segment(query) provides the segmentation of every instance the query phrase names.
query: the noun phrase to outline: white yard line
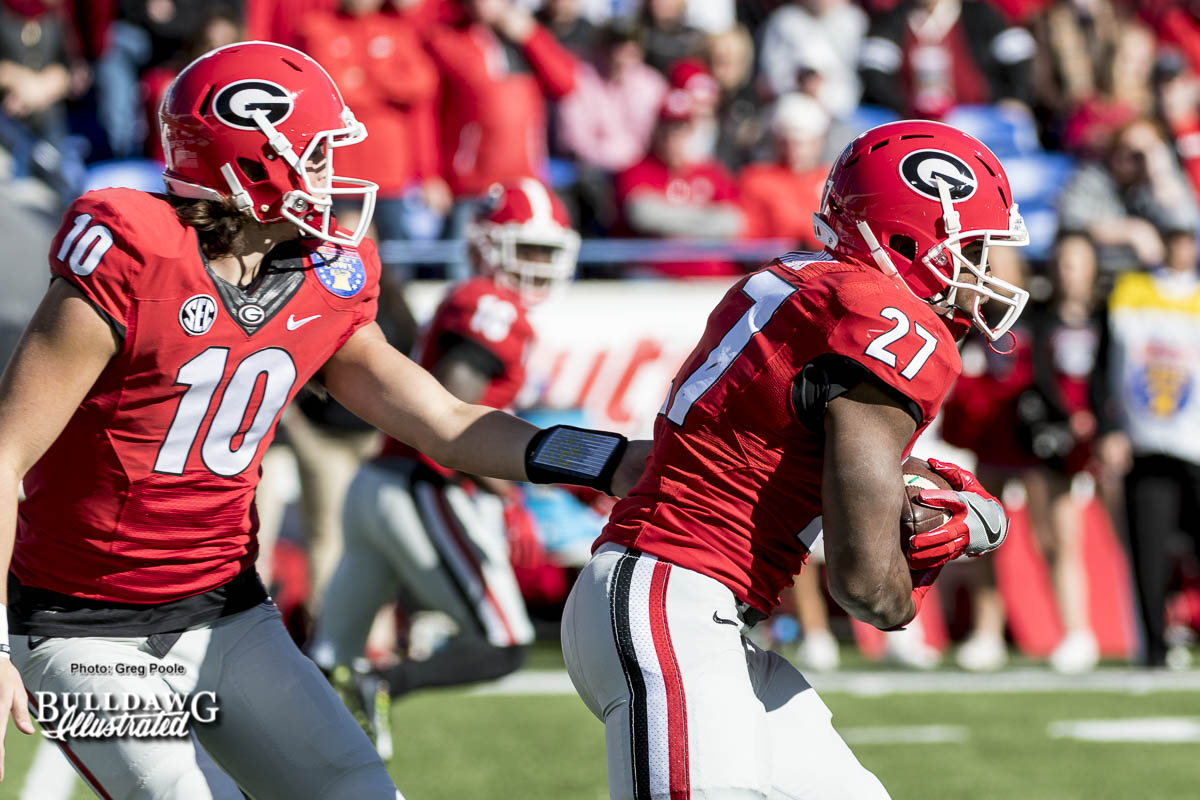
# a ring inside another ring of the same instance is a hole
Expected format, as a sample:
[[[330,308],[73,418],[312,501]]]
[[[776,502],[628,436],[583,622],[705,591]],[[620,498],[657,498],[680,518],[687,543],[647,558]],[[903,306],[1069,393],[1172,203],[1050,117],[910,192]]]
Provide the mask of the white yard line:
[[[1048,737],[1058,739],[1072,739],[1095,742],[1182,743],[1200,742],[1200,718],[1190,717],[1154,717],[1146,718],[1075,720],[1056,721],[1048,724]]]
[[[1048,669],[1028,668],[981,674],[952,671],[913,672],[909,671],[852,671],[824,674],[815,673],[806,677],[819,692],[842,692],[862,696],[876,696],[893,694],[952,693],[994,693],[1073,692],[1096,691],[1135,694],[1169,691],[1200,691],[1200,670],[1178,671],[1151,671],[1128,668],[1108,668],[1082,675],[1060,675]],[[574,690],[565,670],[523,670],[472,690],[475,695],[538,695],[574,694]]]
[[[902,744],[959,743],[967,741],[969,735],[967,727],[950,725],[924,725],[914,726],[844,727],[837,731],[848,745]]]

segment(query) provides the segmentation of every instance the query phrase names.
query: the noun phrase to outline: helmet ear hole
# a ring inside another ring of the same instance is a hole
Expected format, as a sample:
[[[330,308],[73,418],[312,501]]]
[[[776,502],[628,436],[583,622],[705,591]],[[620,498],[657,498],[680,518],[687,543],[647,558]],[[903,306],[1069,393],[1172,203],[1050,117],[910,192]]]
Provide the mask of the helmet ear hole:
[[[267,172],[263,165],[256,160],[243,157],[238,157],[237,162],[238,166],[244,177],[251,183],[258,183],[267,180]]]
[[[913,238],[900,234],[894,234],[889,237],[888,244],[889,248],[907,259],[912,260],[916,258],[916,243]]]

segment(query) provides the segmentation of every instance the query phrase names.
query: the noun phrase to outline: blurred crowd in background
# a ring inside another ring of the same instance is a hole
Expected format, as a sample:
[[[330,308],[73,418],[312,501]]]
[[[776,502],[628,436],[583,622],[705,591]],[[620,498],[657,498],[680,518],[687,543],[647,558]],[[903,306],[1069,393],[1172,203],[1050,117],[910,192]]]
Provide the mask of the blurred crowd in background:
[[[769,239],[786,249],[816,248],[811,223],[830,163],[854,134],[901,116],[942,119],[982,138],[1005,163],[1034,244],[1022,253],[994,253],[993,268],[1028,288],[1034,297],[1005,359],[973,341],[964,352],[964,377],[947,403],[941,437],[977,455],[980,475],[993,490],[1016,483],[1051,574],[1064,636],[1050,659],[1063,672],[1089,669],[1100,655],[1088,621],[1080,497],[1100,498],[1128,553],[1143,632],[1135,659],[1152,666],[1184,663],[1189,634],[1200,628],[1200,501],[1200,287],[1196,275],[1200,182],[1200,1],[1188,0],[336,0],[0,0],[0,185],[5,206],[51,218],[87,187],[120,184],[160,191],[156,109],[173,76],[190,60],[215,47],[246,39],[271,40],[299,48],[323,63],[370,134],[365,143],[339,152],[338,173],[368,178],[381,185],[373,232],[395,277],[464,277],[466,261],[414,245],[458,241],[493,182],[539,175],[564,198],[584,239],[581,278],[733,276],[757,266],[737,244]],[[995,669],[1006,659],[1004,612],[988,574],[975,580],[958,660],[965,668]],[[818,583],[797,591],[810,668],[836,664]],[[354,429],[319,408],[304,414],[317,427]],[[638,259],[604,245],[623,239],[647,240]],[[397,342],[413,334],[398,310]]]

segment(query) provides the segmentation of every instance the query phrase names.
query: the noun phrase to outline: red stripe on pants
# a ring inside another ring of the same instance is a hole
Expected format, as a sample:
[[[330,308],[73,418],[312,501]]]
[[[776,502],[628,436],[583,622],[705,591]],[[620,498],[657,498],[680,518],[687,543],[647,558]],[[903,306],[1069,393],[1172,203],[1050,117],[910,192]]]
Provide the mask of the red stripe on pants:
[[[72,751],[64,740],[55,740],[61,751],[68,759],[82,777],[102,800],[113,800],[112,796],[104,789],[95,776]],[[32,713],[37,717],[37,707],[32,694],[27,690],[28,703]],[[47,730],[53,732],[53,728],[43,723],[39,723]]]
[[[660,561],[655,564],[649,595],[649,619],[654,646],[665,688],[668,722],[669,772],[670,800],[688,800],[690,795],[689,757],[685,698],[678,663],[674,652],[666,617],[666,593],[670,572],[670,565]]]

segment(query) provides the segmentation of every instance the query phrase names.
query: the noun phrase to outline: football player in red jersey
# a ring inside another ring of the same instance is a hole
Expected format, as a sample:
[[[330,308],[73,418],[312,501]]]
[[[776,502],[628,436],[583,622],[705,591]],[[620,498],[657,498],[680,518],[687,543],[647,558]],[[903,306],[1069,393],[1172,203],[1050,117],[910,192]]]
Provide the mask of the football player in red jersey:
[[[449,470],[405,444],[389,439],[380,457],[360,470],[348,492],[344,514],[345,550],[329,587],[310,652],[386,754],[387,748],[383,698],[376,695],[374,675],[352,670],[354,660],[360,659],[375,612],[402,588],[417,607],[445,612],[455,623],[459,632],[428,660],[402,662],[381,672],[393,696],[425,686],[449,685],[499,677],[518,668],[534,635],[511,565],[505,533],[505,502],[511,501],[512,487],[502,481],[468,476]],[[523,178],[494,185],[488,204],[468,230],[469,251],[477,276],[455,285],[438,307],[419,344],[419,362],[461,400],[509,409],[525,381],[525,361],[535,335],[526,312],[572,278],[580,240],[561,201],[537,179]]]
[[[374,320],[380,266],[372,243],[361,238],[370,218],[375,185],[333,175],[333,152],[366,135],[324,70],[304,54],[279,45],[251,42],[221,48],[193,62],[176,78],[161,108],[167,196],[115,189],[87,193],[73,204],[49,250],[52,281],[0,383],[0,533],[0,564],[9,572],[0,642],[0,708],[28,733],[27,698],[75,767],[100,797],[150,798],[393,798],[399,795],[375,750],[312,662],[294,647],[254,571],[257,520],[252,502],[261,458],[284,406],[311,378],[369,422],[452,468],[511,480],[570,481],[619,492],[630,487],[646,451],[613,434],[559,427],[541,430],[493,408],[459,401],[421,368],[387,345]],[[74,698],[137,697],[139,703],[201,698],[200,711],[183,738],[81,738],[59,728],[46,710],[66,694]],[[331,213],[334,198],[356,198],[364,209],[355,231],[339,228]],[[23,477],[26,499],[17,506],[18,484]]]
[[[768,615],[823,535],[831,595],[853,616],[885,630],[907,625],[943,563],[962,554],[979,555],[999,545],[1008,529],[1002,508],[969,473],[946,463],[931,462],[955,490],[928,490],[921,497],[949,514],[945,525],[912,541],[907,558],[897,535],[902,498],[901,466],[918,434],[931,422],[960,368],[956,342],[973,324],[995,341],[1007,331],[1026,301],[1025,292],[988,275],[987,252],[994,245],[1024,245],[1028,238],[1000,161],[979,141],[942,123],[903,121],[876,127],[852,141],[833,165],[814,225],[823,253],[789,253],[735,284],[710,315],[704,335],[673,381],[655,426],[653,450],[642,477],[614,511],[563,613],[562,640],[567,669],[586,706],[607,725],[609,791],[614,799],[877,798],[888,796],[876,777],[861,766],[831,725],[831,714],[799,671],[777,653],[759,650],[741,634],[742,627]]]

